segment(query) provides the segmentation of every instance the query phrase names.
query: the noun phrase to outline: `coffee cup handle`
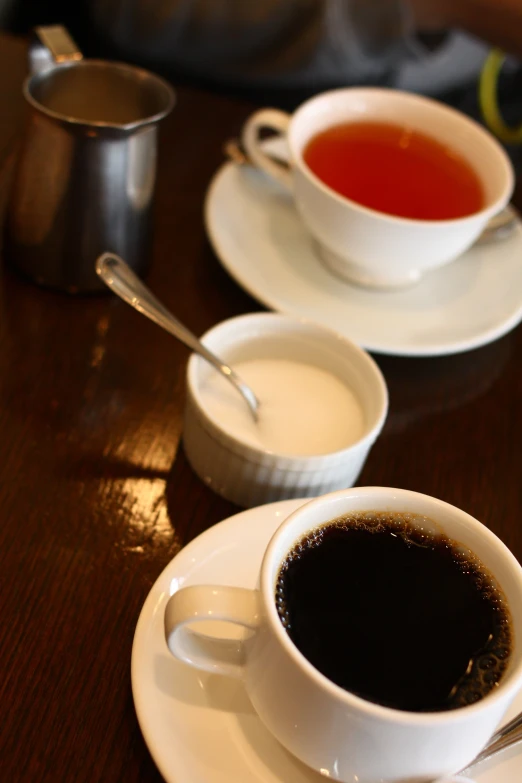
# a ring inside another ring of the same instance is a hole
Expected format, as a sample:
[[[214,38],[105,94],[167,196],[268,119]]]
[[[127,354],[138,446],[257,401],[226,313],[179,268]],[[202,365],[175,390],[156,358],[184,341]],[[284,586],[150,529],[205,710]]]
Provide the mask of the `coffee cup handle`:
[[[255,632],[259,622],[259,593],[245,588],[209,585],[184,587],[172,595],[165,608],[164,621],[167,646],[174,657],[196,668],[213,673],[239,678],[243,676],[245,658],[244,651],[244,642],[240,640],[219,638],[197,632],[192,626],[203,621],[223,621],[244,627],[251,632]]]
[[[255,165],[285,187],[288,191],[292,192],[292,178],[288,167],[278,162],[264,152],[260,144],[260,130],[269,129],[280,132],[282,136],[286,135],[291,119],[290,115],[282,111],[274,109],[263,109],[256,112],[247,119],[242,132],[242,142],[248,156]]]

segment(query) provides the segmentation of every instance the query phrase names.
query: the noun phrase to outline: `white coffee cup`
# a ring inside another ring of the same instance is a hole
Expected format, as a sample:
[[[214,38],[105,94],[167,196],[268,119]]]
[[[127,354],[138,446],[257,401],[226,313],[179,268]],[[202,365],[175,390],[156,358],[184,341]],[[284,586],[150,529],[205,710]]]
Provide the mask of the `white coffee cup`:
[[[384,88],[346,88],[323,93],[306,102],[292,115],[273,109],[263,109],[254,113],[246,122],[242,136],[244,146],[253,163],[292,192],[303,223],[315,241],[319,257],[327,268],[345,280],[360,285],[381,288],[403,287],[419,281],[422,275],[457,258],[473,244],[491,218],[506,206],[513,192],[514,174],[509,158],[492,135],[462,113],[429,98]],[[337,124],[358,121],[371,121],[397,123],[425,133],[453,150],[469,162],[482,181],[486,202],[481,210],[471,215],[455,219],[430,221],[397,217],[365,207],[337,193],[322,182],[305,163],[303,153],[308,142],[319,133]],[[278,131],[287,139],[290,158],[290,171],[267,154],[260,139],[260,130],[269,128]]]
[[[471,762],[489,739],[522,684],[522,568],[506,546],[482,524],[463,511],[440,500],[407,490],[376,487],[364,487],[338,491],[312,500],[290,515],[274,533],[262,560],[258,589],[253,591],[242,588],[205,585],[182,588],[171,596],[165,610],[166,641],[173,655],[192,666],[215,673],[243,678],[249,697],[262,722],[289,751],[328,778],[349,783],[422,783],[453,774]],[[294,645],[280,621],[275,604],[275,584],[280,566],[294,545],[307,532],[346,513],[366,510],[415,513],[426,517],[425,528],[432,519],[435,531],[442,531],[474,552],[496,579],[507,600],[512,615],[514,644],[509,666],[498,687],[473,705],[448,711],[417,713],[397,710],[367,701],[334,684],[316,669]],[[194,627],[199,621],[228,621],[245,629],[245,638],[236,641],[199,634]]]

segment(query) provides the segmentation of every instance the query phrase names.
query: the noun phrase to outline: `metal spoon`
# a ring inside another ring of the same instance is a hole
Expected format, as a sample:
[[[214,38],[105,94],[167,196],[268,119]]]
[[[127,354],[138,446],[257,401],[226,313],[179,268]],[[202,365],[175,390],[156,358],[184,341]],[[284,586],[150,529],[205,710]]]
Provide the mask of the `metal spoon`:
[[[477,756],[462,772],[467,772],[480,763],[490,758],[500,752],[516,744],[522,740],[522,712],[517,715],[494,734],[486,746]]]
[[[167,310],[151,291],[125,262],[122,258],[112,253],[104,253],[96,260],[96,271],[98,275],[109,288],[132,307],[177,338],[188,347],[203,357],[227,379],[231,382],[244,399],[255,421],[258,421],[258,412],[260,404],[253,391],[237,374],[233,369],[204,346],[197,337]]]
[[[230,139],[223,145],[223,152],[231,161],[239,165],[249,165],[255,167],[255,165],[249,156],[244,147],[239,139]],[[286,168],[289,168],[288,160],[274,153],[270,153],[270,157],[274,159],[277,163]]]
[[[518,217],[517,212],[510,204],[490,220],[474,244],[477,245],[483,244],[510,236],[516,226]],[[256,166],[249,157],[239,139],[230,139],[224,144],[223,151],[232,162],[242,166],[247,165]],[[277,155],[271,154],[275,161],[286,168],[289,168],[288,161]]]

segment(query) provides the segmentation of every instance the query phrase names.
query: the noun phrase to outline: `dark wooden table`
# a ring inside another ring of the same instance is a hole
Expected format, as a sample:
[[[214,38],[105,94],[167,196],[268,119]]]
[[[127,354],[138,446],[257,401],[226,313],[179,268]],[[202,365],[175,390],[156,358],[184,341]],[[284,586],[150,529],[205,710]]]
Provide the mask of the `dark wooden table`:
[[[180,548],[206,528],[238,510],[205,487],[188,467],[180,442],[187,350],[111,295],[75,298],[37,288],[3,268],[0,283],[0,780],[6,783],[110,782],[157,783],[161,780],[141,736],[134,710],[130,685],[131,644],[140,609],[155,579]],[[358,483],[404,487],[432,494],[464,508],[487,524],[522,559],[522,328],[488,346],[453,358],[421,359],[377,357],[390,388],[391,410],[387,423]],[[254,104],[184,88],[179,92],[177,109],[162,127],[153,264],[147,280],[176,314],[198,334],[226,317],[262,309],[224,273],[206,240],[201,205],[211,176],[222,161],[222,142],[237,131]],[[17,130],[22,108],[20,89],[25,69],[25,42],[0,35],[0,154]]]

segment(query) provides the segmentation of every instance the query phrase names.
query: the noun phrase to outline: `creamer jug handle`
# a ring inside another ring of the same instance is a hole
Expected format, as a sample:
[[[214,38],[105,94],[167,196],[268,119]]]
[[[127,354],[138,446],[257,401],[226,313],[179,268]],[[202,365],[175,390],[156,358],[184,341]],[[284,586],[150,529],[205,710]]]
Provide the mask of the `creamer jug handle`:
[[[30,70],[32,74],[45,71],[59,64],[71,61],[78,61],[83,59],[83,55],[65,27],[58,25],[42,26],[33,28],[28,54]]]

